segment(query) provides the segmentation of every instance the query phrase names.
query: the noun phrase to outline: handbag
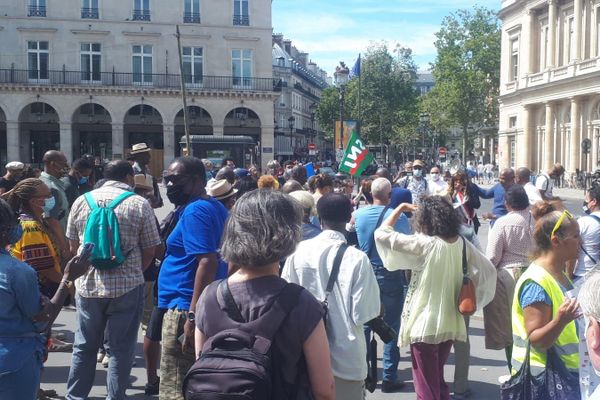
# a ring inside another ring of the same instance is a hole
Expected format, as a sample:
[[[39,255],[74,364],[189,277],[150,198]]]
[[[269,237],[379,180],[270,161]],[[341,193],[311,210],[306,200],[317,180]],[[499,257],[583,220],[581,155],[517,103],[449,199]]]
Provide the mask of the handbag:
[[[465,316],[470,316],[474,314],[477,308],[476,301],[476,290],[474,282],[469,278],[467,266],[466,245],[465,239],[461,236],[463,242],[462,257],[462,263],[463,277],[458,299],[458,309],[461,314]]]
[[[530,367],[530,357],[531,345],[528,340],[526,354],[523,364],[517,374],[511,377],[510,380],[501,385],[500,391],[500,395],[501,400],[578,400],[581,398],[579,382],[578,378],[570,373],[564,365],[557,354],[553,346],[547,352],[547,358],[546,367],[543,372],[538,375],[532,375]]]

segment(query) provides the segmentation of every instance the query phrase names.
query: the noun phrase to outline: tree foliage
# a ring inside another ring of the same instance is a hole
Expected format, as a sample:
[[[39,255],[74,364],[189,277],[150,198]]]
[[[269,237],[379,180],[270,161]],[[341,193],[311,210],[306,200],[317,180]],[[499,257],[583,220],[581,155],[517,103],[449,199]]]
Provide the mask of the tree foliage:
[[[498,114],[498,102],[500,69],[501,32],[496,12],[476,6],[473,10],[460,10],[444,18],[441,29],[436,34],[437,39],[435,45],[437,52],[436,60],[432,65],[432,73],[435,79],[435,86],[427,95],[423,102],[423,109],[429,113],[432,126],[438,130],[446,130],[451,127],[459,126],[463,133],[463,158],[467,153],[470,136],[486,126],[497,126]]]
[[[368,143],[378,144],[382,138],[384,143],[402,144],[408,141],[415,131],[418,124],[418,114],[419,110],[417,94],[413,87],[417,76],[416,66],[412,58],[412,50],[402,47],[396,47],[391,53],[386,43],[378,43],[370,46],[367,52],[362,58],[360,85],[360,110],[358,101],[359,83],[358,78],[351,80],[345,89],[344,114],[345,119],[361,120],[361,135]],[[333,136],[334,121],[339,119],[339,107],[340,101],[338,89],[334,87],[326,89],[323,93],[319,106],[316,111],[316,119],[329,137]]]

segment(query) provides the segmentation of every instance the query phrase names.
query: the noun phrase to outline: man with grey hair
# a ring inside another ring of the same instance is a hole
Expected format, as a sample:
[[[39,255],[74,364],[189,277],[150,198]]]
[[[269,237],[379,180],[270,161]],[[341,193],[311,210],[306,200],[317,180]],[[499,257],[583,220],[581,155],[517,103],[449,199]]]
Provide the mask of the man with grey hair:
[[[276,160],[272,160],[267,163],[267,174],[272,176],[276,178],[279,182],[279,186],[282,187],[286,182],[281,173],[281,167],[280,163]]]
[[[360,249],[366,253],[369,258],[380,288],[380,298],[385,310],[384,321],[398,332],[400,327],[400,318],[404,301],[404,287],[406,283],[404,271],[389,271],[383,267],[383,263],[377,251],[374,241],[374,233],[384,219],[391,214],[393,210],[389,206],[392,188],[389,180],[385,178],[377,178],[372,182],[371,191],[373,198],[373,205],[361,208],[356,211],[353,218],[356,229]],[[397,381],[397,372],[400,356],[396,338],[384,345],[383,362],[383,375],[382,392],[396,392],[403,386],[403,382]],[[411,232],[407,217],[403,213],[394,227],[399,233],[410,234]]]
[[[580,380],[581,384],[582,398],[587,395],[588,400],[600,400],[600,292],[600,271],[593,271],[587,275],[578,295],[578,300],[585,318],[584,328],[579,331],[584,333],[580,337],[580,365],[587,364],[589,369],[586,371],[582,366],[580,369]],[[585,359],[589,357],[589,361]]]

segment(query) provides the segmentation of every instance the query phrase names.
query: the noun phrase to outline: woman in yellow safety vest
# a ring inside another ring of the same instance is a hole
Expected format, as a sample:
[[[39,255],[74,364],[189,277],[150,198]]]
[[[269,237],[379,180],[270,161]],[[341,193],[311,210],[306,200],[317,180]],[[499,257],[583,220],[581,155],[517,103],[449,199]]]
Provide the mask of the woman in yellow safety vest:
[[[578,350],[578,337],[574,320],[579,316],[578,305],[575,299],[570,299],[565,293],[573,288],[572,283],[565,273],[565,263],[578,257],[581,242],[578,223],[567,210],[563,210],[560,204],[548,202],[539,202],[531,209],[536,222],[533,237],[534,244],[533,261],[517,282],[512,307],[513,348],[512,357],[513,374],[519,370],[525,358],[528,339],[531,343],[530,364],[532,373],[535,375],[543,371],[546,365],[546,350],[553,347],[568,370],[574,374],[578,374],[579,361]]]

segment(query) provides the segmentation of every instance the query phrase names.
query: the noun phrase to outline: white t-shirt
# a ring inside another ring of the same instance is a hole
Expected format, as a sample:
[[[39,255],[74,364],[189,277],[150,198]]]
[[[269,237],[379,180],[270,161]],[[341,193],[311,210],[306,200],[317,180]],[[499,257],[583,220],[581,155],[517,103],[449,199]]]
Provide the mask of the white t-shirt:
[[[448,183],[441,178],[434,182],[431,178],[428,182],[428,195],[436,195],[443,196],[447,194],[448,187]]]
[[[527,182],[524,186],[524,189],[528,197],[530,206],[531,205],[533,205],[539,201],[543,200],[538,189],[531,182]]]
[[[343,256],[337,281],[328,299],[327,334],[329,342],[333,375],[344,380],[361,381],[367,377],[366,342],[363,325],[379,315],[380,309],[379,287],[368,257],[365,253],[353,247],[348,247]],[[281,277],[287,281],[301,285],[315,296],[319,301],[323,301],[333,262],[340,244],[345,241],[344,234],[330,230],[326,230],[314,238],[300,242],[295,253],[287,258]]]
[[[553,197],[553,179],[551,179],[549,175],[545,173],[542,173],[537,177],[535,186],[539,190],[541,195],[545,190],[545,196],[543,196],[547,198],[549,197]]]
[[[590,215],[586,215],[578,219],[578,221],[582,243],[582,247],[598,262],[600,262],[600,222]],[[593,261],[581,250],[574,272],[575,276],[583,276],[588,271],[592,269],[595,265]],[[600,217],[600,210],[592,213],[595,217]]]

